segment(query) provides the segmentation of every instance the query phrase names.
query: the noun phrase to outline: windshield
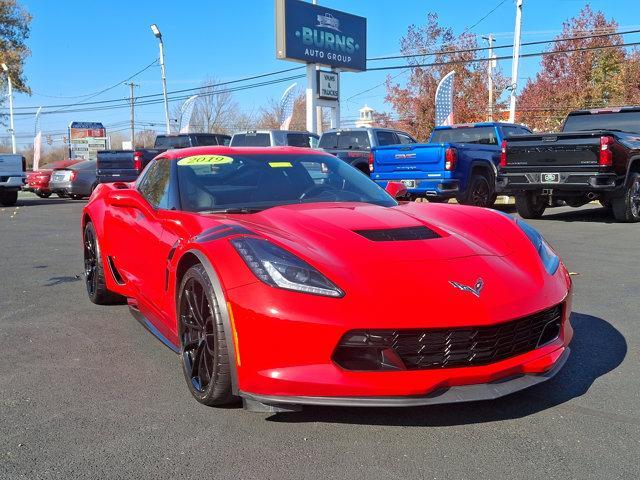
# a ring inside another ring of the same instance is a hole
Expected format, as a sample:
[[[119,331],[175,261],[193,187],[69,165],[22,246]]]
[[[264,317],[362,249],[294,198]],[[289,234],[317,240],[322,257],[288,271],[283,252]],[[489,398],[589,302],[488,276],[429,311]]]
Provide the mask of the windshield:
[[[595,130],[618,130],[636,133],[640,133],[640,111],[630,111],[626,112],[618,112],[591,114],[569,115],[566,120],[562,130],[564,132]]]
[[[497,139],[494,127],[465,127],[461,128],[442,129],[437,129],[433,132],[430,143],[467,143],[476,144],[497,145]]]
[[[322,135],[319,144],[319,148],[330,149],[353,150],[365,150],[370,149],[370,145],[369,136],[367,131],[343,131],[339,132],[329,132]]]
[[[182,209],[188,211],[218,211],[242,209],[248,211],[261,210],[280,205],[317,202],[362,202],[385,206],[398,205],[393,198],[359,171],[336,158],[329,155],[277,155],[273,154],[253,155],[233,155],[202,155],[186,157],[177,161],[177,175]]]

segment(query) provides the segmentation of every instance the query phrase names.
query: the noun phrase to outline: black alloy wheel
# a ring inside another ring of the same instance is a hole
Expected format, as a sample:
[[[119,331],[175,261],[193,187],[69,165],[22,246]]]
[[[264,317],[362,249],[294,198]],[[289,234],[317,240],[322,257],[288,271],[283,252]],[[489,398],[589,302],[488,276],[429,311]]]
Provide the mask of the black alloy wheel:
[[[100,250],[95,230],[92,223],[89,221],[85,227],[83,243],[85,284],[88,296],[91,302],[101,305],[106,305],[124,303],[125,299],[124,297],[107,289],[104,274],[104,270],[100,254]]]
[[[203,266],[198,264],[190,268],[185,274],[181,282],[178,304],[179,324],[179,333],[181,345],[181,355],[183,370],[190,392],[199,402],[210,406],[227,404],[235,400],[231,392],[230,366],[223,325],[219,309],[211,283]]]
[[[483,175],[479,174],[472,177],[469,185],[469,189],[466,196],[460,203],[475,206],[489,208],[495,203],[496,195],[494,191],[491,187],[488,178]]]

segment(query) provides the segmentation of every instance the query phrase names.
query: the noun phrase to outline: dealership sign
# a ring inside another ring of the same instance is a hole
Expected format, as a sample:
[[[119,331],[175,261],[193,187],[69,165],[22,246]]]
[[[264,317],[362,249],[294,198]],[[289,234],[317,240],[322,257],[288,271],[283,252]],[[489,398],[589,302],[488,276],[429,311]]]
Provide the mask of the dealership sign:
[[[69,126],[70,158],[89,160],[97,160],[97,151],[107,149],[107,144],[106,131],[102,123],[96,122],[72,122]]]
[[[366,70],[366,18],[354,15],[298,0],[276,0],[276,48],[277,58],[324,65],[345,70],[358,71]]]
[[[318,79],[317,83],[318,87],[318,97],[322,99],[331,100],[339,100],[339,74],[336,72],[331,72],[319,70],[317,71]]]

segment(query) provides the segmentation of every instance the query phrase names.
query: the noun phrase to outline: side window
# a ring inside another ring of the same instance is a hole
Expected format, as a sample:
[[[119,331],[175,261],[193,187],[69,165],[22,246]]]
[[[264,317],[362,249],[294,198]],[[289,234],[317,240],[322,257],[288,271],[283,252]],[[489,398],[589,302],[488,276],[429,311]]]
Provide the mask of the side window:
[[[399,143],[394,133],[389,131],[378,131],[376,135],[377,135],[378,145],[380,146],[393,145]]]
[[[165,209],[169,208],[170,195],[169,194],[171,164],[169,160],[163,159],[158,159],[151,164],[146,172],[144,177],[138,185],[138,189],[141,194],[153,207],[158,208]]]
[[[415,140],[408,135],[403,133],[397,132],[396,133],[400,141],[400,144],[409,144],[416,143]]]

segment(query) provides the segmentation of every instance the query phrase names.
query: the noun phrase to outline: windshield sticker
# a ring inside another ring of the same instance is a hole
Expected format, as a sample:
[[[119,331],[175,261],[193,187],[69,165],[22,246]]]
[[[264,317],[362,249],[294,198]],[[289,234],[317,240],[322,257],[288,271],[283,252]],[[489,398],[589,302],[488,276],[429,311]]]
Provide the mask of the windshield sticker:
[[[289,162],[269,162],[269,166],[272,168],[291,168],[292,166],[293,165]]]
[[[177,163],[180,166],[212,165],[228,164],[233,163],[234,159],[230,157],[226,156],[218,155],[197,155],[180,159]]]

